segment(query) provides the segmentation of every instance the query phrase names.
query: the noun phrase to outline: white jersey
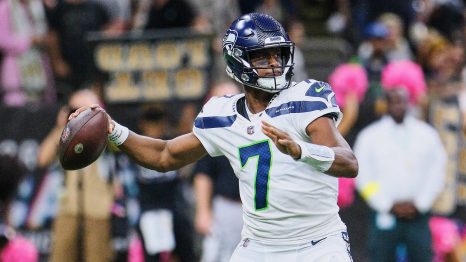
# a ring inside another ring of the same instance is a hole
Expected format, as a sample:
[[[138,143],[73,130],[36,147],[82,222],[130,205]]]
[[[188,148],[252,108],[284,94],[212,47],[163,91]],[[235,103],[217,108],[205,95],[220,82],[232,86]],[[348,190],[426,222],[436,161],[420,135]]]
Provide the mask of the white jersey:
[[[195,121],[193,131],[211,156],[226,155],[239,181],[240,195],[242,201],[244,226],[242,234],[243,238],[250,238],[266,244],[299,244],[346,229],[338,214],[339,209],[337,205],[338,179],[320,172],[308,164],[293,159],[288,155],[281,153],[274,144],[261,130],[261,119],[288,133],[293,139],[310,142],[305,130],[309,123],[324,115],[333,115],[337,125],[343,116],[335,101],[335,95],[327,83],[313,80],[306,80],[280,92],[257,118],[249,120],[241,110],[237,100],[244,99],[244,94],[211,98],[204,106]]]

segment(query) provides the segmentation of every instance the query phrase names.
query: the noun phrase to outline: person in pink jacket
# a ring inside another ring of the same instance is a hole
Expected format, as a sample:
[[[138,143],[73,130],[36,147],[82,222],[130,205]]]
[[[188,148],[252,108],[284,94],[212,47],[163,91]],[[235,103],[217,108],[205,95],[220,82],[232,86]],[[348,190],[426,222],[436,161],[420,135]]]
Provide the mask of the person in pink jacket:
[[[52,83],[52,77],[48,59],[45,51],[47,27],[43,6],[41,0],[2,0],[0,4],[0,42],[0,92],[1,104],[9,106],[21,106],[29,103],[42,102],[50,102],[54,101],[55,95]]]

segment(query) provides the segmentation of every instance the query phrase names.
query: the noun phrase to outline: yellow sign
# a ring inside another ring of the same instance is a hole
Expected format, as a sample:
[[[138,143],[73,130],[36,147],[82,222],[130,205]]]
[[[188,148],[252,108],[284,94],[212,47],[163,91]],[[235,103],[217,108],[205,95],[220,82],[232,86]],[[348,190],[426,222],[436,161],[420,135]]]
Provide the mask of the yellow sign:
[[[94,56],[97,67],[108,76],[107,81],[104,85],[104,91],[106,102],[138,102],[170,100],[174,98],[186,100],[200,99],[206,94],[209,81],[209,72],[211,61],[211,40],[211,36],[194,37],[190,36],[165,38],[159,37],[152,39],[145,38],[113,39],[105,39],[94,41]]]

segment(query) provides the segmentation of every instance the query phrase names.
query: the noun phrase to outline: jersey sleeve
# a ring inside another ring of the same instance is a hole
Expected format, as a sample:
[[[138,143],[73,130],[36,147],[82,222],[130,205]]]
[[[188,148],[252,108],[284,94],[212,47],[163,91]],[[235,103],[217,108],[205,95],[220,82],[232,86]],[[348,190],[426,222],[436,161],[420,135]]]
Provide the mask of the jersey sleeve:
[[[324,116],[332,118],[337,127],[343,116],[339,107],[336,102],[335,94],[329,84],[325,82],[313,80],[307,80],[300,83],[295,87],[298,89],[293,92],[293,96],[297,95],[298,97],[294,97],[293,100],[301,100],[301,110],[304,114],[296,114],[293,120],[294,124],[303,135],[306,134],[306,129],[309,124],[318,118]]]
[[[212,134],[210,134],[212,126],[218,124],[217,122],[221,121],[222,117],[216,115],[221,111],[223,104],[219,103],[220,97],[212,97],[203,107],[201,111],[196,118],[194,122],[193,133],[200,141],[208,153],[212,157],[223,155],[220,149],[212,138]],[[217,112],[217,114],[214,113]]]

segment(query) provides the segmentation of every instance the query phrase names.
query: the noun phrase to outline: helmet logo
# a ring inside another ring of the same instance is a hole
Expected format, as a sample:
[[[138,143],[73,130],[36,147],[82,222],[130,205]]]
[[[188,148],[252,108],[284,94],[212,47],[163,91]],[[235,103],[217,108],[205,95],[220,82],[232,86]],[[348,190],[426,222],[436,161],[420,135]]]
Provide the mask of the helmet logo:
[[[238,35],[237,31],[229,29],[225,35],[223,39],[223,47],[230,51],[234,49],[233,48],[236,42]]]
[[[249,76],[245,74],[242,74],[241,77],[242,80],[247,82],[248,80],[249,82]]]

